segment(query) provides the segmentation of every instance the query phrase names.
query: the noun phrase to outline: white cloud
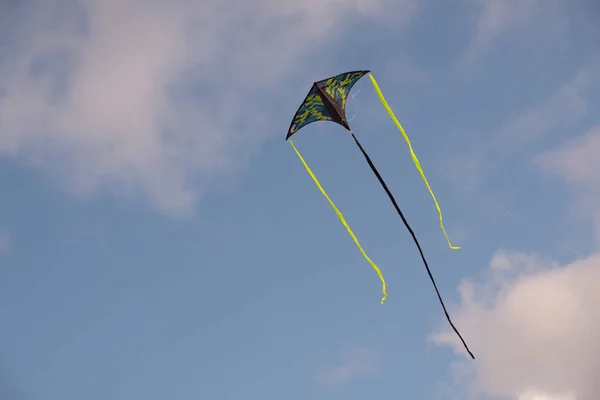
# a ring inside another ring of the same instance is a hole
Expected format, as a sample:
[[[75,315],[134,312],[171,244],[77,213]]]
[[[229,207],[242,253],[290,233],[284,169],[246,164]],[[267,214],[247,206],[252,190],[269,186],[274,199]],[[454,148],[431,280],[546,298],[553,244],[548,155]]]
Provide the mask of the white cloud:
[[[204,184],[217,172],[230,171],[236,159],[248,156],[241,150],[262,138],[260,101],[251,97],[252,89],[266,85],[270,90],[288,71],[295,74],[294,64],[340,30],[350,17],[359,13],[376,14],[384,5],[378,0],[342,0],[337,1],[305,0],[278,1],[270,0],[245,1],[137,0],[51,0],[37,2],[22,14],[14,13],[14,22],[7,16],[3,28],[13,40],[0,49],[0,153],[19,157],[68,182],[79,194],[90,195],[101,189],[108,189],[115,193],[142,194],[150,197],[157,208],[169,211],[187,210],[200,195]],[[406,0],[400,4],[409,11],[414,9],[416,1]]]
[[[318,381],[327,385],[336,386],[352,380],[362,375],[371,375],[377,373],[379,369],[377,356],[370,350],[362,348],[356,347],[349,350],[343,357],[340,364],[331,367],[318,369],[317,378]]]
[[[529,390],[518,396],[517,400],[578,400],[574,396],[569,394],[563,395],[549,395],[545,393],[541,392],[537,390]]]
[[[462,366],[470,369],[472,378],[471,390],[476,394],[523,400],[538,399],[594,400],[600,398],[600,344],[597,339],[600,335],[600,293],[597,286],[600,281],[600,254],[562,267],[529,255],[500,252],[492,259],[492,265],[503,265],[502,269],[495,269],[490,279],[479,289],[471,282],[464,282],[460,288],[461,305],[453,315],[476,355],[477,359],[473,362],[469,361]],[[461,346],[450,332],[446,331],[435,335],[435,341],[440,344],[450,345],[458,352],[462,352]],[[510,274],[504,273],[509,266]]]

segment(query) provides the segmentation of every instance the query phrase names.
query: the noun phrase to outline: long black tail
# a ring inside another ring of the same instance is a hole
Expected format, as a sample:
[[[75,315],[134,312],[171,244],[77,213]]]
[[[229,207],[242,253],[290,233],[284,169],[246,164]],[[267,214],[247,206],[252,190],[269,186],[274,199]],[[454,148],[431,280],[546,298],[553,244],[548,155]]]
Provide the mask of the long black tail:
[[[352,137],[362,153],[370,167],[389,197],[401,219],[411,235],[419,251],[421,257],[431,281],[434,287],[440,303],[447,319],[456,334],[457,334],[466,350],[468,352],[472,359],[475,359],[474,355],[469,349],[466,343],[457,329],[451,320],[436,284],[435,280],[431,272],[420,245],[413,231],[389,189],[368,155],[354,134],[352,132]]]

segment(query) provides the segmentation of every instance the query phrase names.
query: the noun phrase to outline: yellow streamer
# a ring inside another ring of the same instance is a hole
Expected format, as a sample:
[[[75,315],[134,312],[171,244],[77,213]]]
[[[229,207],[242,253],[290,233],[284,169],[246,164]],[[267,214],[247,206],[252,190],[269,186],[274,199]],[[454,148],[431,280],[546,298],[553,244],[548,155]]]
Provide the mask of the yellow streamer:
[[[414,152],[410,141],[402,126],[394,114],[382,93],[376,81],[373,76],[369,74],[370,79],[378,95],[380,100],[386,109],[389,115],[399,129],[408,145],[413,161],[427,187],[439,214],[440,227],[447,241],[450,248],[456,250],[461,247],[452,245],[444,227],[443,222],[442,211],[422,169],[419,160]]]
[[[386,284],[383,276],[380,270],[377,266],[368,256],[362,247],[357,238],[347,223],[342,214],[327,194],[312,171],[309,167],[292,141],[290,139],[289,142],[292,147],[317,186],[334,210],[342,223],[345,227],[364,257],[370,264],[377,273],[382,283],[382,288],[383,296],[380,303],[383,304],[387,296],[386,289]]]

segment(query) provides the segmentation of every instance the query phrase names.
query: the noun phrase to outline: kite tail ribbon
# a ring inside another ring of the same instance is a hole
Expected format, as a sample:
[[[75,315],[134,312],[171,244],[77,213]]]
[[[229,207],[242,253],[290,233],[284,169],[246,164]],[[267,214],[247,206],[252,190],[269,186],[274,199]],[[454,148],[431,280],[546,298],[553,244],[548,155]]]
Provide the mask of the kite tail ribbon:
[[[316,185],[332,207],[340,220],[354,241],[356,245],[364,257],[369,263],[378,275],[382,283],[382,288],[383,296],[380,303],[383,304],[387,296],[386,289],[386,284],[383,275],[378,267],[368,256],[362,247],[357,238],[347,223],[344,217],[327,194],[312,171],[309,167],[292,141],[290,139],[289,142],[307,171]]]
[[[431,272],[420,245],[415,234],[398,205],[395,199],[378,171],[370,158],[354,134],[352,133],[355,142],[359,148],[370,167],[389,197],[399,215],[417,247],[428,274],[448,322],[460,339],[464,347],[471,357],[473,359],[475,359],[474,355],[469,349],[466,343],[457,329],[451,320],[436,284],[435,280]]]
[[[382,93],[374,77],[369,73],[369,77],[377,93],[382,104],[383,104],[389,115],[400,131],[408,145],[413,161],[423,180],[436,206],[439,216],[440,226],[450,248],[455,250],[460,249],[460,246],[453,246],[444,227],[443,222],[442,211],[422,169],[419,161],[413,149],[409,138],[402,126],[394,114]]]

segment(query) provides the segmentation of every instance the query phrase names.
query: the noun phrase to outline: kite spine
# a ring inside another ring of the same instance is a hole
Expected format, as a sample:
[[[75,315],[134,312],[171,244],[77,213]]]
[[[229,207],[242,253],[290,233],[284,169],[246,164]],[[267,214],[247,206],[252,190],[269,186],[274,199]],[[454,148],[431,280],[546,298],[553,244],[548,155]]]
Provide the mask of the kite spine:
[[[423,171],[418,158],[413,149],[409,138],[402,126],[394,114],[382,93],[374,77],[369,73],[369,77],[378,95],[381,102],[384,106],[393,121],[402,134],[409,148],[412,159],[424,182],[434,202],[439,215],[439,219],[440,227],[445,237],[450,248],[454,250],[460,249],[460,247],[452,245],[444,226],[443,221],[442,211],[433,192]]]
[[[368,256],[361,245],[342,214],[330,198],[304,159],[290,138],[289,142],[300,160],[309,174],[320,191],[327,200],[336,213],[341,222],[347,230],[350,235],[363,256],[377,273],[382,283],[382,288],[383,296],[381,300],[382,305],[387,297],[386,284],[380,269],[378,267]]]

